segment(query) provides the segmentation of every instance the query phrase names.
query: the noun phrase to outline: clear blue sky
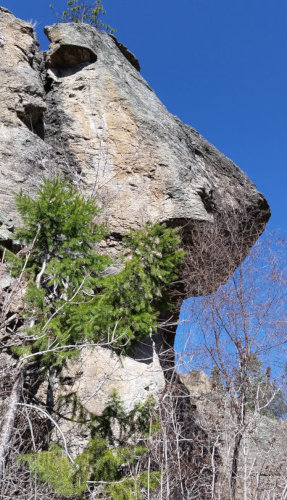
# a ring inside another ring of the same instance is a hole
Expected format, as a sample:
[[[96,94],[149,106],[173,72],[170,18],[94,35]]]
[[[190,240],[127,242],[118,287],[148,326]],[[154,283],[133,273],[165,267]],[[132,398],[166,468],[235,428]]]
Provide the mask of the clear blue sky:
[[[287,64],[286,60],[287,46],[287,0],[102,0],[107,13],[104,20],[117,29],[117,36],[140,60],[143,75],[169,110],[196,129],[244,170],[268,199],[272,212],[272,217],[269,228],[282,228],[286,233],[286,199],[287,179],[286,156],[287,120]],[[10,9],[16,16],[26,20],[37,21],[37,32],[42,48],[46,50],[48,43],[42,32],[45,25],[56,21],[49,7],[50,0],[2,0],[2,5]],[[54,0],[55,9],[61,12],[66,4],[66,0]]]

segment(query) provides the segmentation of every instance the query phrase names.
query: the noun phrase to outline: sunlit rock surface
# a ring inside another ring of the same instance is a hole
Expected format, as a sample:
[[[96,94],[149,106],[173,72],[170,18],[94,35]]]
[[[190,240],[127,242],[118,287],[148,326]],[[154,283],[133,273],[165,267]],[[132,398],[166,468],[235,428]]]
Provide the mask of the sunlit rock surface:
[[[110,227],[111,234],[106,243],[107,251],[116,258],[120,251],[122,238],[129,227],[140,228],[148,221],[158,221],[181,226],[183,239],[190,253],[196,252],[201,242],[192,238],[190,229],[203,222],[211,232],[215,224],[230,213],[254,229],[250,235],[239,230],[232,235],[233,246],[244,241],[245,252],[263,230],[270,214],[267,202],[248,178],[240,169],[194,130],[169,113],[139,73],[139,65],[135,57],[112,37],[85,24],[58,24],[45,28],[51,43],[48,53],[42,54],[32,28],[29,24],[16,18],[5,8],[0,8],[0,94],[1,98],[0,119],[0,187],[1,213],[0,242],[11,248],[10,234],[19,220],[14,203],[14,192],[20,189],[30,194],[35,193],[43,175],[51,175],[56,171],[61,171],[86,193],[95,195],[103,208],[102,217]],[[117,365],[115,378],[111,378],[106,387],[108,392],[114,386],[120,388],[120,396],[134,398],[133,390],[129,393],[125,387],[134,387],[142,399],[150,386],[154,394],[162,389],[162,379],[158,372],[158,365],[150,356],[150,368],[146,366],[146,358],[151,355],[150,345],[148,356],[143,349],[139,358],[144,362],[136,382],[129,376],[130,360],[125,360],[122,366]],[[88,353],[85,368],[91,367],[91,377],[96,379],[100,374],[97,369],[105,358],[95,350]],[[152,387],[149,378],[154,368],[159,382]],[[85,400],[86,382],[78,382]],[[193,289],[183,286],[181,290],[182,298]],[[207,293],[209,289],[204,285],[199,293]],[[168,341],[172,346],[173,328]],[[238,262],[244,257],[242,253],[236,257]],[[206,282],[211,281],[206,268]],[[115,360],[114,355],[109,353],[109,360]]]

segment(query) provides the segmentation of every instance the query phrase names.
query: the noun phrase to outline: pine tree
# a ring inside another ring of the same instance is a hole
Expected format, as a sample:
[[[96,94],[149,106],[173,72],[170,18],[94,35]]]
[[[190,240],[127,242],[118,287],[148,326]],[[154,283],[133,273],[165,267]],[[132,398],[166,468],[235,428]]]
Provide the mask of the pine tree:
[[[27,335],[23,345],[14,347],[14,354],[27,362],[21,370],[25,385],[29,383],[25,375],[47,378],[46,412],[52,416],[55,412],[54,392],[53,385],[68,357],[78,354],[78,347],[88,342],[96,345],[103,344],[121,353],[126,352],[139,340],[157,329],[157,318],[162,311],[169,308],[169,290],[172,283],[177,277],[179,266],[183,259],[183,252],[179,247],[180,240],[177,229],[169,229],[159,224],[147,224],[142,231],[130,231],[124,242],[125,250],[123,270],[116,275],[105,276],[105,269],[112,261],[100,251],[100,243],[107,234],[107,228],[97,222],[100,211],[94,199],[83,196],[71,183],[59,177],[51,179],[44,179],[35,199],[21,192],[16,196],[17,205],[23,220],[23,228],[18,229],[16,236],[28,249],[16,256],[8,252],[12,274],[21,276],[26,283],[24,302],[24,323],[21,333]],[[80,498],[86,489],[87,480],[107,481],[106,492],[109,498],[118,499],[141,498],[140,489],[149,484],[149,489],[158,485],[158,472],[138,471],[137,465],[140,457],[146,453],[146,448],[138,443],[138,439],[143,439],[146,429],[156,429],[157,425],[153,418],[153,403],[137,404],[127,415],[117,395],[113,394],[102,416],[97,418],[91,415],[87,421],[84,408],[74,399],[75,412],[79,414],[78,422],[88,426],[92,436],[88,448],[75,461],[75,465],[71,465],[67,456],[56,446],[49,447],[50,436],[48,431],[46,438],[45,451],[26,455],[22,458],[40,481],[47,482],[60,494]],[[113,424],[116,419],[120,432],[116,438],[113,433]],[[128,475],[122,465],[128,464]],[[46,467],[48,463],[52,464],[49,472]]]
[[[106,498],[128,500],[135,498],[143,499],[142,489],[151,491],[158,487],[160,482],[160,473],[156,471],[148,471],[139,466],[142,458],[147,452],[147,447],[143,445],[143,440],[151,428],[157,429],[152,422],[156,422],[155,404],[154,400],[150,399],[144,403],[137,404],[131,411],[126,412],[117,393],[113,391],[101,416],[89,415],[91,437],[88,445],[85,451],[76,457],[74,463],[70,463],[68,458],[57,444],[52,443],[49,450],[20,456],[20,461],[27,464],[33,476],[37,477],[38,481],[50,484],[57,494],[61,494],[68,497],[81,498],[86,490],[87,482],[92,481],[96,486],[104,483],[103,490]]]
[[[101,225],[94,222],[100,211],[93,199],[86,198],[68,182],[58,177],[51,180],[45,180],[35,199],[21,192],[16,197],[16,202],[24,223],[24,228],[17,231],[17,238],[25,244],[30,245],[29,258],[26,263],[26,256],[16,258],[10,255],[14,275],[25,266],[24,277],[27,281],[25,300],[26,333],[35,340],[24,348],[15,349],[20,352],[40,353],[41,364],[47,366],[56,365],[61,366],[67,356],[73,354],[74,350],[65,349],[67,345],[78,345],[85,340],[85,327],[79,333],[70,328],[69,315],[72,310],[79,311],[79,305],[89,301],[101,279],[101,274],[111,260],[96,251],[97,246],[106,234],[106,229]]]
[[[282,390],[277,387],[275,382],[271,377],[271,368],[267,367],[265,371],[263,368],[263,364],[256,354],[253,354],[248,364],[248,382],[247,397],[248,407],[252,409],[257,409],[262,414],[271,418],[286,418],[287,408],[286,400],[283,395]]]
[[[56,15],[60,20],[62,22],[82,23],[86,23],[98,29],[104,29],[109,33],[113,33],[116,31],[107,24],[102,21],[102,18],[106,13],[102,4],[102,0],[96,0],[91,3],[85,0],[68,0],[67,3],[66,8],[60,16],[57,13]],[[49,8],[54,9],[53,5],[51,3]]]
[[[25,227],[17,231],[17,238],[24,243],[30,245],[29,258],[26,263],[26,255],[19,259],[10,254],[13,272],[18,274],[25,265],[25,276],[28,284],[25,300],[25,314],[29,325],[26,331],[34,340],[23,348],[15,349],[20,353],[38,353],[43,364],[47,366],[55,365],[60,366],[68,356],[74,354],[74,347],[87,341],[106,344],[120,352],[126,352],[138,341],[157,329],[157,317],[164,310],[170,307],[168,299],[170,285],[177,276],[178,268],[183,258],[183,252],[179,247],[180,240],[176,229],[167,229],[165,225],[149,224],[141,231],[131,231],[125,240],[127,254],[123,270],[116,275],[104,277],[104,270],[110,262],[109,258],[96,251],[99,244],[106,234],[108,229],[94,222],[100,211],[93,199],[84,198],[69,182],[57,177],[51,180],[45,180],[35,200],[21,192],[16,198],[19,211],[22,216]]]

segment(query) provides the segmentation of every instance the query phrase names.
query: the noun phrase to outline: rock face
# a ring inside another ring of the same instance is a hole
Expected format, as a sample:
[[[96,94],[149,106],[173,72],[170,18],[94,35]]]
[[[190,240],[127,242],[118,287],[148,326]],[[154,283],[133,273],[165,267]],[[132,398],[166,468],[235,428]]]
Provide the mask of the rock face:
[[[260,218],[266,221],[268,217],[268,205],[247,177],[233,162],[225,157],[190,127],[185,125],[168,112],[134,66],[134,61],[109,34],[98,31],[86,24],[57,24],[46,28],[46,33],[52,43],[44,61],[31,27],[2,8],[0,12],[2,93],[1,122],[1,167],[0,190],[5,208],[9,215],[15,216],[12,190],[22,189],[30,192],[35,188],[43,171],[60,168],[79,181],[87,192],[93,192],[101,199],[106,219],[116,234],[123,234],[130,226],[139,227],[149,220],[168,221],[213,221],[215,213],[252,209],[252,213],[261,211]]]
[[[33,192],[41,177],[46,160],[52,155],[51,147],[43,141],[44,133],[43,115],[46,108],[43,78],[41,70],[42,56],[31,25],[16,18],[6,9],[0,7],[0,50],[1,54],[0,73],[1,84],[0,89],[1,106],[0,111],[0,171],[1,229],[1,234],[5,227],[9,230],[5,223],[5,214],[17,220],[13,197],[13,191],[19,191],[22,186],[26,192]]]
[[[107,402],[108,397],[115,387],[119,391],[125,411],[129,411],[133,408],[135,403],[145,401],[147,397],[151,394],[155,395],[161,393],[165,386],[165,382],[162,370],[157,356],[155,352],[151,364],[144,364],[126,356],[120,357],[108,349],[99,346],[92,349],[86,348],[82,350],[80,358],[75,362],[70,363],[68,367],[63,374],[63,379],[68,381],[67,391],[81,393],[81,398],[87,409],[91,412],[97,415],[101,414]],[[65,382],[63,388],[65,391]]]
[[[93,348],[85,348],[81,350],[80,357],[73,361],[69,362],[67,367],[63,371],[55,389],[56,394],[62,398],[71,394],[76,394],[85,409],[95,415],[101,415],[114,389],[116,389],[120,396],[122,405],[125,412],[130,412],[134,407],[136,403],[143,403],[151,395],[157,404],[160,396],[165,386],[165,378],[155,350],[149,364],[145,364],[127,356],[118,356],[110,350],[102,347],[97,346]],[[67,437],[69,448],[75,457],[87,446],[87,436],[80,425],[71,422],[67,418],[72,419],[73,415],[70,404],[63,403],[60,408],[60,413],[65,415],[65,419],[60,419],[61,428]],[[45,405],[45,385],[38,393],[42,400]],[[57,435],[56,429],[53,436]]]
[[[241,170],[206,141],[192,128],[185,125],[169,113],[139,73],[119,49],[113,38],[103,32],[98,32],[89,26],[78,24],[60,24],[45,28],[45,32],[52,43],[46,58],[48,70],[49,91],[47,95],[47,111],[45,117],[45,139],[57,153],[58,161],[81,179],[88,192],[95,192],[102,201],[108,222],[115,233],[124,233],[130,226],[139,227],[149,220],[170,222],[181,219],[188,220],[213,221],[214,213],[243,209],[243,205],[255,207],[262,204],[263,198]]]
[[[185,386],[189,389],[190,394],[194,396],[199,396],[202,394],[206,394],[210,393],[212,389],[212,385],[210,379],[203,371],[199,370],[190,370],[187,376],[181,375],[181,380]]]
[[[255,232],[244,239],[240,230],[233,237],[233,241],[245,239],[246,250],[263,230],[270,214],[267,202],[248,178],[240,169],[194,130],[169,113],[140,74],[138,61],[125,47],[105,32],[100,32],[85,24],[56,24],[45,29],[52,46],[46,54],[41,54],[37,40],[30,25],[16,18],[6,9],[0,7],[0,66],[1,119],[0,138],[0,194],[1,198],[0,239],[6,246],[11,246],[11,232],[19,220],[16,212],[13,193],[21,188],[30,194],[35,192],[43,174],[48,175],[59,170],[65,173],[87,193],[96,195],[103,208],[103,217],[112,230],[106,248],[116,258],[123,238],[129,227],[140,228],[148,221],[166,222],[169,226],[180,225],[190,252],[196,251],[196,242],[188,238],[188,228],[204,222],[210,228],[226,214],[237,214],[237,218],[257,228]],[[138,394],[146,394],[145,387],[151,386],[141,375],[138,379]],[[127,368],[123,367],[123,373],[130,368],[127,360]],[[92,354],[87,354],[89,366]],[[97,351],[94,355],[97,362]]]

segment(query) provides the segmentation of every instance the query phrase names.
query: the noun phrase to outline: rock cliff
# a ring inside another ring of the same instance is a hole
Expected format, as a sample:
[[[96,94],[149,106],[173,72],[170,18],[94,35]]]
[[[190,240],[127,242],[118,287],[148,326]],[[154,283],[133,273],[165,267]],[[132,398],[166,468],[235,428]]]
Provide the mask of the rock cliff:
[[[14,192],[20,189],[31,194],[36,191],[43,175],[50,175],[56,171],[61,171],[86,192],[96,196],[102,207],[102,217],[111,229],[104,248],[117,260],[123,237],[130,227],[139,228],[149,221],[165,222],[168,226],[181,226],[183,240],[190,256],[201,250],[201,238],[212,237],[215,227],[220,227],[225,236],[227,250],[234,253],[233,268],[246,254],[251,246],[264,229],[270,213],[266,200],[244,173],[197,132],[169,113],[140,74],[140,66],[135,56],[112,36],[84,24],[57,24],[44,28],[51,44],[47,53],[42,54],[32,28],[29,24],[16,18],[6,8],[0,8],[1,123],[0,134],[0,242],[8,248],[13,248],[13,226],[20,222],[14,203]],[[127,408],[131,398],[163,390],[163,380],[154,348],[151,356],[152,369],[146,364],[132,359],[124,361],[121,373],[117,365],[115,385],[119,387]],[[183,270],[182,282],[174,294],[175,317],[178,311],[178,293],[182,301],[188,294],[207,293],[226,280],[232,269],[225,265],[224,254],[213,261],[222,272],[217,274],[216,282],[209,277],[210,267],[204,269],[205,279],[201,280],[202,269],[193,268],[190,274]],[[107,363],[117,363],[113,356],[101,353],[96,347],[94,352],[83,352],[81,359],[85,364],[83,379],[74,381],[83,400],[93,398],[94,390],[88,391],[84,381],[98,377],[93,364],[107,356]],[[130,384],[129,371],[139,374],[136,389],[127,392],[122,383]],[[147,345],[134,354],[143,362],[152,344],[147,341]],[[172,346],[175,333],[174,327],[169,333],[161,332],[167,346]],[[232,232],[223,221],[231,217],[237,221]],[[161,354],[160,361],[164,364],[166,354]],[[7,287],[7,277],[1,288]],[[109,380],[107,391],[114,382]]]
[[[1,100],[1,180],[2,210],[16,218],[12,192],[22,187],[27,193],[35,189],[43,172],[60,168],[82,184],[85,190],[96,193],[102,201],[105,215],[116,236],[124,234],[129,226],[140,227],[148,220],[169,221],[213,221],[216,214],[235,210],[239,213],[248,210],[258,218],[258,231],[262,230],[269,215],[268,207],[263,197],[244,173],[230,160],[224,156],[194,130],[169,113],[139,73],[137,65],[110,35],[96,30],[88,25],[76,24],[57,24],[44,29],[51,42],[49,53],[41,54],[37,41],[30,25],[17,19],[7,9],[1,8]]]
[[[51,43],[49,52],[42,54],[32,28],[29,24],[14,17],[7,9],[0,8],[1,73],[0,188],[1,200],[0,237],[5,246],[12,247],[11,230],[19,221],[14,202],[14,191],[35,192],[43,174],[47,175],[60,169],[88,193],[95,193],[103,208],[103,217],[111,229],[106,249],[116,258],[124,235],[129,227],[140,228],[148,221],[159,221],[182,226],[182,236],[190,252],[196,253],[201,244],[191,233],[194,227],[205,224],[205,234],[212,231],[217,222],[232,214],[252,227],[252,234],[245,235],[245,252],[262,231],[270,215],[267,202],[244,173],[197,132],[169,113],[139,73],[139,65],[135,57],[113,37],[84,24],[57,24],[44,28]],[[181,300],[193,289],[188,286],[189,275],[185,275],[185,285],[181,291]],[[208,292],[209,272],[206,268],[205,281],[199,293]],[[239,226],[232,238],[242,242],[242,235]],[[172,344],[174,331],[168,336],[168,343]],[[224,257],[220,256],[220,265],[224,268]],[[223,274],[217,284],[227,278]],[[145,348],[138,356],[146,356]],[[241,252],[237,258],[238,263],[243,256]]]
[[[212,230],[216,222],[231,214],[236,214],[237,219],[252,227],[253,234],[242,237],[240,229],[232,235],[233,240],[246,240],[246,251],[262,231],[270,214],[266,200],[242,171],[194,130],[169,113],[139,73],[139,65],[135,57],[113,37],[84,24],[56,24],[44,29],[51,42],[49,52],[42,54],[31,26],[13,16],[7,9],[0,9],[1,48],[1,73],[0,188],[1,200],[0,237],[8,246],[9,232],[14,224],[19,222],[14,202],[14,192],[20,189],[30,193],[35,191],[43,174],[47,175],[58,169],[67,174],[87,192],[95,194],[103,207],[103,217],[111,229],[107,244],[109,252],[116,258],[123,237],[129,227],[140,228],[148,221],[158,221],[182,227],[182,234],[188,248],[195,252],[201,243],[189,234],[193,228],[204,224]],[[185,293],[206,293],[208,278],[200,291],[189,290]],[[217,285],[227,277],[222,276]],[[243,254],[237,256],[238,263]]]
[[[286,467],[286,449],[285,445],[287,429],[286,421],[266,416],[249,408],[247,414],[244,441],[239,456],[238,482],[236,496],[236,500],[258,498],[283,498],[285,494],[283,483],[284,471]],[[229,484],[228,477],[231,471],[232,455],[231,451],[234,445],[234,437],[238,429],[235,415],[229,400],[226,395],[218,390],[207,375],[201,371],[191,370],[187,375],[181,376],[181,380],[189,390],[191,395],[191,403],[198,423],[218,445],[222,461],[219,471],[216,493],[216,498],[230,498]]]

